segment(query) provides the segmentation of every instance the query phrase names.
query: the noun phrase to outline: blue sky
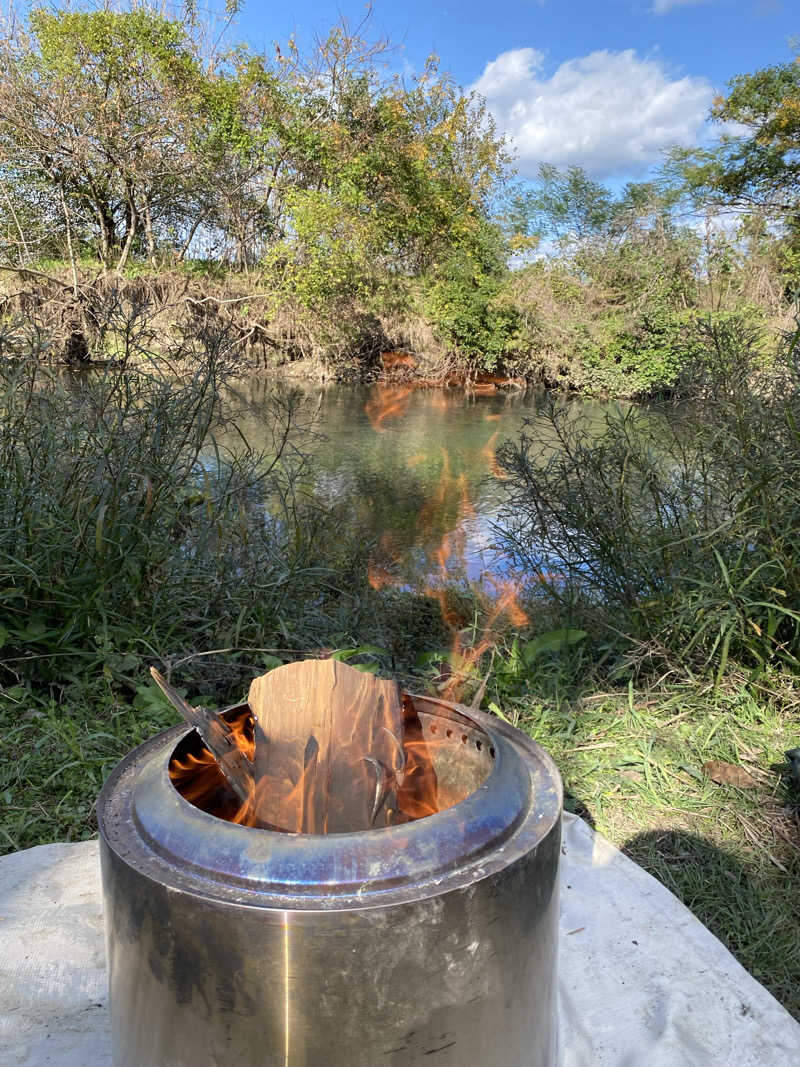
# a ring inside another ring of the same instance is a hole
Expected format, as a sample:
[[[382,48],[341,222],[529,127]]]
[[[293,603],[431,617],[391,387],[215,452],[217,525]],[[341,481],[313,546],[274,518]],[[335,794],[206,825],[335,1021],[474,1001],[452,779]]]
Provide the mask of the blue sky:
[[[613,182],[646,175],[658,159],[661,148],[668,143],[696,143],[711,136],[705,117],[711,100],[734,75],[790,59],[789,38],[800,33],[800,15],[795,0],[510,0],[479,3],[475,0],[374,0],[371,20],[372,34],[385,33],[400,46],[392,63],[418,70],[427,54],[434,50],[462,85],[478,87],[515,148],[520,176],[533,177],[538,161],[582,165],[595,177]],[[301,43],[326,30],[342,15],[356,23],[363,17],[365,5],[347,0],[289,0],[283,4],[249,2],[240,13],[232,35],[264,48],[294,32]]]

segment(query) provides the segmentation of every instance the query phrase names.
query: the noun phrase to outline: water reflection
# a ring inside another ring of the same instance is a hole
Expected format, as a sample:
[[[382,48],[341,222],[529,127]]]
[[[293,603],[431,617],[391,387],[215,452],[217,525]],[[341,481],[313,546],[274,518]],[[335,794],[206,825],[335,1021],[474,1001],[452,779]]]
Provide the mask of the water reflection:
[[[313,491],[323,500],[346,504],[353,531],[373,545],[369,575],[376,586],[430,584],[446,571],[475,583],[503,576],[506,567],[495,548],[492,527],[498,508],[496,449],[503,440],[515,436],[528,420],[528,432],[547,434],[547,425],[540,417],[545,398],[541,390],[503,390],[477,395],[458,390],[420,389],[405,385],[303,387],[308,412],[316,414],[315,433],[308,433],[304,444],[313,460]],[[229,413],[235,409],[237,425],[254,447],[269,447],[267,409],[275,384],[267,378],[255,377],[231,387],[227,402]],[[605,408],[604,404],[566,397],[562,402],[601,425]]]

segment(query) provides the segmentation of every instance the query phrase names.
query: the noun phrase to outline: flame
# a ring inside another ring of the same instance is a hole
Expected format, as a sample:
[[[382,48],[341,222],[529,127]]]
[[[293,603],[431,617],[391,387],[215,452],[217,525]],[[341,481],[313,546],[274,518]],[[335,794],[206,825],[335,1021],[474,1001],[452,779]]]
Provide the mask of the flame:
[[[173,756],[169,766],[170,779],[184,798],[202,809],[228,821],[248,826],[278,830],[286,828],[258,818],[258,812],[274,810],[276,796],[287,825],[303,827],[305,833],[326,833],[327,825],[315,821],[310,802],[312,782],[318,771],[312,737],[306,747],[304,764],[297,775],[290,767],[289,777],[271,778],[266,776],[258,783],[249,803],[241,803],[227,783],[213,756],[193,732],[181,746],[181,753]],[[403,736],[390,743],[402,747],[402,755],[387,778],[387,800],[376,826],[397,825],[426,817],[456,803],[463,795],[443,797],[440,793],[436,769],[437,753],[448,742],[424,736],[421,722],[412,698],[403,693]],[[227,717],[236,744],[252,763],[255,756],[255,730],[250,708],[246,704],[240,711]],[[347,794],[347,783],[358,773],[371,773],[362,758],[347,766],[347,748],[345,744],[333,755],[340,767],[333,769],[332,794],[338,788],[341,794]],[[325,769],[330,784],[331,761]],[[369,825],[352,827],[366,830]],[[393,761],[383,755],[387,765]]]
[[[388,568],[370,559],[367,565],[367,579],[370,586],[374,590],[379,591],[387,587],[397,585],[397,580]]]
[[[416,521],[417,545],[428,545],[428,578],[423,584],[423,593],[438,603],[442,618],[451,635],[452,671],[443,695],[453,700],[468,685],[474,682],[476,669],[484,655],[496,646],[503,630],[509,625],[519,628],[528,625],[529,619],[519,602],[520,586],[510,578],[501,579],[485,573],[479,583],[470,583],[470,590],[481,606],[484,621],[478,634],[473,633],[468,644],[463,633],[472,619],[465,617],[453,588],[465,584],[468,570],[466,525],[477,516],[465,473],[453,474],[450,452],[443,448],[439,481],[420,507]],[[375,428],[380,429],[387,418],[402,415],[417,384],[379,387],[365,410]],[[373,589],[380,590],[402,584],[397,574],[401,553],[384,533],[378,550],[368,562],[367,579]],[[499,430],[495,430],[477,454],[494,478],[506,479],[507,475],[498,462],[496,452]],[[494,375],[480,375],[472,385],[479,390],[491,391],[511,381]],[[418,452],[406,461],[407,468],[417,467],[426,457]],[[435,394],[439,407],[448,407],[448,397],[441,390]],[[500,421],[501,414],[493,413],[485,415],[486,421]],[[444,534],[434,533],[446,525]],[[449,514],[453,521],[445,521]],[[438,543],[430,544],[438,536]]]
[[[494,613],[489,621],[490,626],[500,614],[504,614],[508,617],[512,625],[518,628],[528,625],[530,621],[529,617],[519,603],[519,585],[509,578],[503,579],[496,576],[491,576],[486,579],[493,585],[499,594],[495,607]]]
[[[428,544],[430,567],[423,591],[439,604],[442,618],[451,635],[452,666],[441,688],[444,699],[457,700],[466,687],[474,685],[482,658],[495,649],[504,628],[527,626],[529,618],[519,602],[520,586],[510,578],[485,575],[480,583],[470,583],[471,597],[466,600],[468,613],[459,602],[457,586],[467,580],[467,524],[477,516],[465,473],[454,474],[449,453],[443,448],[439,482],[420,508],[417,518],[417,543]],[[302,758],[287,759],[279,776],[263,775],[244,804],[238,799],[212,756],[195,734],[169,763],[172,782],[187,800],[218,816],[243,825],[296,832],[327,832],[327,822],[316,817],[311,786],[322,771],[310,738]],[[366,824],[352,829],[367,829],[372,825],[394,825],[429,816],[462,798],[441,796],[436,768],[440,741],[425,735],[412,700],[406,697],[403,706],[403,736],[395,739],[395,756],[402,747],[402,759],[395,765],[390,758],[381,759],[385,774],[385,796],[373,812],[365,814]],[[376,431],[383,431],[385,421],[403,415],[418,383],[378,386],[364,410]],[[401,554],[391,530],[380,537],[378,553],[369,560],[367,577],[371,588],[379,590],[402,583],[396,574]],[[363,756],[348,758],[346,743],[325,762],[324,772],[331,783],[338,773],[340,788],[347,790],[346,781],[361,780],[370,771]],[[252,764],[256,752],[255,729],[248,706],[228,717],[235,743]],[[505,476],[496,461],[497,429],[479,452],[496,478]],[[262,814],[274,809],[274,795],[279,795],[282,825],[268,823]],[[483,620],[479,631],[470,629],[476,599]],[[411,468],[428,457],[417,453],[406,462]],[[439,392],[436,405],[446,409],[449,399]],[[432,543],[444,523],[448,528],[434,547]],[[487,421],[498,421],[499,414],[486,415]],[[477,383],[494,387],[494,380]],[[380,800],[381,788],[373,793]]]
[[[421,722],[411,699],[406,696],[403,701],[404,719],[404,742],[405,766],[402,780],[397,791],[397,805],[403,821],[410,821],[428,816],[449,805],[441,804],[434,755],[435,747],[443,743],[429,741],[424,738]]]
[[[370,586],[376,590],[381,590],[387,587],[400,585],[400,580],[392,570],[392,566],[397,566],[400,554],[394,537],[391,531],[384,531],[380,536],[377,552],[372,555],[368,561],[367,568],[367,579]]]
[[[230,821],[247,825],[256,825],[252,803],[242,804],[229,785],[210,751],[201,743],[180,757],[173,756],[169,766],[170,778],[185,798],[192,803],[219,814]],[[254,757],[255,747],[253,721],[248,707],[235,715],[227,717],[235,743],[251,762]]]
[[[512,579],[502,579],[487,575],[486,579],[494,588],[497,594],[492,602],[485,604],[489,612],[483,625],[482,636],[472,645],[466,646],[461,631],[454,633],[452,648],[456,666],[443,690],[444,699],[457,699],[465,686],[473,682],[478,665],[486,653],[495,649],[500,636],[500,620],[504,615],[513,626],[519,628],[527,625],[531,621],[519,602],[519,587]]]
[[[499,430],[495,430],[481,451],[481,455],[490,467],[495,458],[496,443],[499,434]]]
[[[499,433],[497,429],[491,436],[487,443],[482,450],[481,454],[486,463],[488,469],[493,476],[500,480],[507,480],[508,475],[498,463],[496,455],[496,444]]]
[[[450,468],[449,456],[443,452],[443,468],[438,488],[419,515],[430,522],[435,514],[440,513],[445,500],[455,489],[459,496],[459,517],[454,529],[445,533],[435,553],[437,572],[425,588],[425,593],[438,602],[444,623],[451,633],[452,672],[443,692],[445,699],[457,699],[464,687],[474,681],[476,668],[485,654],[495,647],[500,636],[501,621],[504,616],[513,627],[528,625],[529,619],[519,602],[519,585],[511,579],[484,575],[484,585],[473,590],[487,615],[480,636],[467,646],[463,632],[468,622],[459,611],[451,592],[454,579],[465,575],[467,568],[465,523],[476,515],[465,475],[454,478]],[[495,432],[481,452],[489,464],[496,463],[494,448],[499,430]]]
[[[467,643],[463,631],[470,625],[471,615],[466,616],[454,590],[467,580],[467,524],[477,516],[466,475],[453,473],[450,454],[442,448],[441,472],[437,485],[421,506],[417,519],[417,543],[424,544],[441,524],[444,516],[451,513],[453,520],[434,546],[429,549],[430,566],[427,580],[423,582],[422,592],[438,604],[443,622],[450,633],[451,673],[443,692],[445,698],[456,699],[467,686],[474,683],[476,670],[484,655],[496,646],[502,632],[509,625],[519,628],[529,624],[529,618],[519,602],[520,586],[513,579],[484,574],[480,583],[470,583],[471,594],[479,600],[484,617],[480,632]],[[375,589],[401,585],[395,571],[400,562],[400,553],[389,532],[381,536],[378,552],[370,560],[368,566],[368,582]],[[506,476],[497,463],[495,451],[499,431],[495,431],[480,452],[489,470],[498,477]],[[413,464],[419,463],[421,457],[413,456]]]

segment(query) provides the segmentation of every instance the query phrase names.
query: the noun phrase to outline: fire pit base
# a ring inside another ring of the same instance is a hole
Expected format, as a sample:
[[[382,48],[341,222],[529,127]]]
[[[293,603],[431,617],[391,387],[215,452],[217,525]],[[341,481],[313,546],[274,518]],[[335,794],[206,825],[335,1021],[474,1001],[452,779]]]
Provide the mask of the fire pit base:
[[[463,800],[428,818],[379,830],[325,836],[280,833],[227,823],[189,804],[169,782],[168,761],[186,731],[178,727],[141,746],[118,767],[105,786],[98,805],[106,915],[115,1067],[234,1065],[268,1067],[408,1067],[435,1064],[468,1067],[553,1067],[556,1034],[555,975],[561,797],[560,781],[551,760],[524,735],[484,715],[428,698],[413,697],[426,732],[453,740],[442,767],[454,776],[460,746],[471,754],[461,762],[477,782],[476,759],[485,763],[486,778]]]
[[[577,1067],[622,1067],[639,1062],[668,1065],[702,1062],[703,1067],[752,1067],[794,1063],[800,1042],[800,1025],[730,954],[726,948],[664,887],[574,815],[563,816],[559,980],[560,1048],[563,1061]],[[41,1067],[112,1067],[103,932],[103,910],[97,840],[39,846],[0,858],[0,897],[2,904],[0,971],[0,1063]]]

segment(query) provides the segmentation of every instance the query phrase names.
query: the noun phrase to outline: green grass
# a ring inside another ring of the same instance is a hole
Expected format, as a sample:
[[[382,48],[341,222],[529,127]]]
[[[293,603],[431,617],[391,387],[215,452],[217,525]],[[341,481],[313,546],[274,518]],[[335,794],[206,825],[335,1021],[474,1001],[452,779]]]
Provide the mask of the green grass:
[[[568,806],[665,884],[730,950],[748,970],[796,1017],[800,1019],[800,909],[796,889],[800,871],[800,794],[786,773],[783,752],[800,742],[800,719],[796,706],[783,707],[775,700],[757,700],[743,688],[715,694],[689,688],[657,693],[597,693],[557,710],[553,705],[527,701],[505,710],[555,757],[564,777]],[[714,759],[746,768],[758,785],[748,790],[713,783],[703,771],[703,764]]]
[[[174,711],[159,698],[157,688],[143,685],[130,702],[117,695],[101,680],[94,685],[75,686],[59,701],[38,695],[21,685],[0,694],[0,735],[3,739],[4,758],[0,766],[0,854],[49,842],[83,840],[96,834],[95,802],[101,786],[113,767],[131,748],[180,720]]]

